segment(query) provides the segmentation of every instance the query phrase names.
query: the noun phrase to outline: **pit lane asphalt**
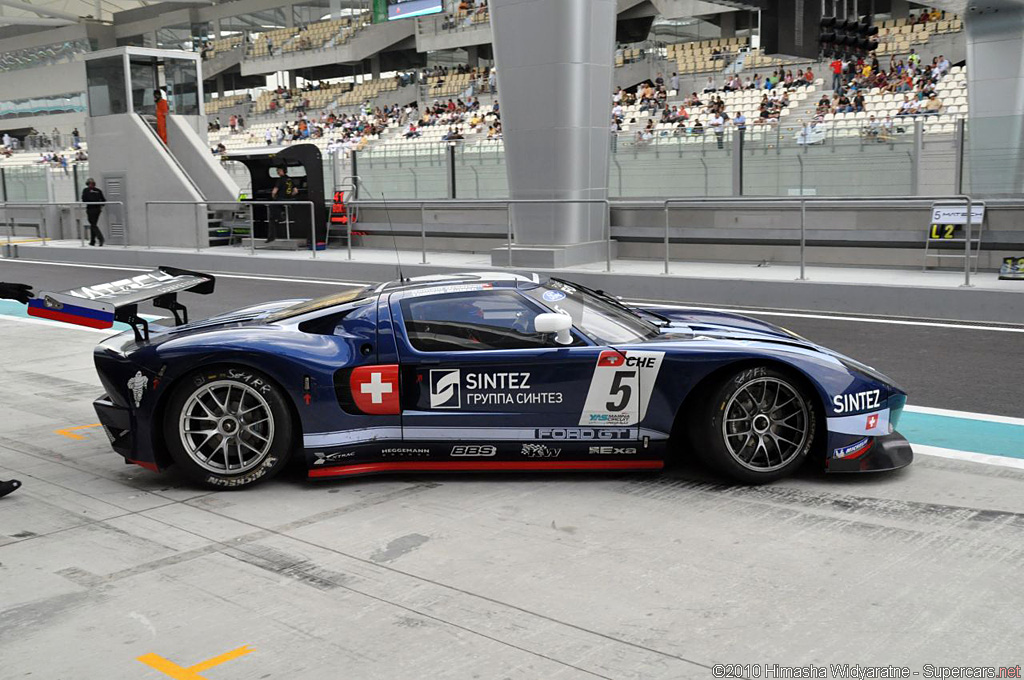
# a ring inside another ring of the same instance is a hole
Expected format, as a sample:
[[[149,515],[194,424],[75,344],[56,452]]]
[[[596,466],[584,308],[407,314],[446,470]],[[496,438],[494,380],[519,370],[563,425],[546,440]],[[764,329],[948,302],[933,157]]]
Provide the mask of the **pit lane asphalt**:
[[[90,351],[102,334],[69,326],[60,328],[0,318],[0,479],[19,478],[26,486],[0,501],[0,678],[159,680],[169,677],[138,660],[154,653],[184,668],[249,645],[254,651],[198,674],[208,680],[292,679],[485,680],[666,679],[711,678],[713,664],[904,664],[917,673],[927,663],[947,666],[1014,665],[1020,662],[1024,599],[1018,578],[1024,555],[1024,471],[925,456],[895,474],[829,477],[812,470],[764,488],[727,486],[688,466],[662,474],[402,475],[313,483],[291,473],[248,492],[208,492],[189,486],[173,469],[160,475],[121,462],[97,427],[65,431],[97,422],[90,402],[100,391]],[[195,318],[266,299],[328,293],[330,286],[223,278],[214,297],[191,296]],[[111,280],[120,272],[0,264],[0,277],[58,289]],[[935,329],[910,329],[906,342],[923,342]],[[887,327],[857,337],[865,341],[885,334]],[[849,335],[851,322],[835,322]]]
[[[912,405],[1024,418],[1024,399],[1020,398],[1024,377],[1024,333],[1008,333],[974,328],[969,324],[955,328],[908,326],[896,324],[865,324],[843,319],[814,319],[774,316],[761,318],[786,327],[809,339],[841,352],[872,366],[889,376],[908,391]],[[335,290],[334,286],[297,281],[267,280],[258,276],[230,274],[219,278],[215,294],[209,296],[181,295],[193,320],[270,300],[321,296]],[[39,290],[60,291],[83,285],[106,282],[139,271],[93,266],[59,266],[11,260],[0,263],[0,280],[14,280],[29,283]]]

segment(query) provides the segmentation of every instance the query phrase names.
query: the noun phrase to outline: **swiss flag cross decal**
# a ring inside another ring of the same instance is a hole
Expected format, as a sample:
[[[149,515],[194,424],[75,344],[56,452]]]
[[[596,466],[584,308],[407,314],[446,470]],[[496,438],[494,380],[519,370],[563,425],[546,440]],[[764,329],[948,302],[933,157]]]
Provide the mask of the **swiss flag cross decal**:
[[[361,366],[354,369],[350,376],[350,387],[354,403],[358,409],[364,413],[372,415],[396,415],[400,413],[399,385],[399,368],[397,364],[385,365]]]
[[[598,363],[598,367],[607,366],[615,367],[623,365],[625,362],[625,357],[621,354],[615,351],[610,350],[606,350],[601,352]]]
[[[878,423],[878,414],[872,414],[867,417],[866,425],[866,429],[869,430],[876,428]]]

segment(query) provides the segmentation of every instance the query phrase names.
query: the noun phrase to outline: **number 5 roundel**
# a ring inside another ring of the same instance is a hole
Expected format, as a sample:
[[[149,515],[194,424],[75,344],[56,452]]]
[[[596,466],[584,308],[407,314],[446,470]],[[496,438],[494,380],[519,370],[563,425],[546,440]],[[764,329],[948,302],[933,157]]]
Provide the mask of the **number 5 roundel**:
[[[648,405],[665,352],[603,350],[599,355],[579,424],[589,426],[621,426],[638,424],[645,417]]]
[[[349,384],[354,404],[361,412],[371,415],[398,415],[400,411],[399,384],[399,368],[397,364],[385,365],[359,366],[352,370],[349,380]]]

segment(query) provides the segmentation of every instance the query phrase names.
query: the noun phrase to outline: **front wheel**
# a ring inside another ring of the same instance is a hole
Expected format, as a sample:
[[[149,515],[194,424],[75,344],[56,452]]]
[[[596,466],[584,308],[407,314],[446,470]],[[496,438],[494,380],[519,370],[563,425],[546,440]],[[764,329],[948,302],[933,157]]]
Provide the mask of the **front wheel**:
[[[283,393],[266,375],[247,368],[224,368],[197,372],[185,377],[169,403],[164,420],[164,435],[170,454],[187,476],[204,487],[218,489],[236,489],[248,487],[271,478],[284,467],[289,456],[292,439],[291,417]]]
[[[709,466],[740,482],[756,484],[769,482],[791,474],[804,462],[813,442],[816,424],[815,399],[797,379],[772,367],[762,366],[737,371],[713,388],[702,412],[691,424],[694,445],[699,455]]]

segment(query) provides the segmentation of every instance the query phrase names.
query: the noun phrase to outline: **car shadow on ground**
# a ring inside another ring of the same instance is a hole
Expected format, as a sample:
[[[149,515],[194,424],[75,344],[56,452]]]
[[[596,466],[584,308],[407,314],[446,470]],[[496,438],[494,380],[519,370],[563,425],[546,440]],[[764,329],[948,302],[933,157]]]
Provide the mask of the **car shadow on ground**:
[[[659,471],[616,472],[566,471],[534,472],[394,472],[365,475],[350,478],[310,479],[305,468],[299,463],[290,464],[274,479],[269,481],[269,485],[283,485],[299,489],[316,489],[336,493],[349,488],[367,488],[393,481],[425,483],[462,483],[559,484],[572,483],[591,484],[596,482],[612,480],[622,481],[663,479],[675,483],[699,484],[710,490],[725,490],[748,485],[735,482],[707,468],[696,460],[676,460]],[[900,470],[874,472],[829,474],[824,469],[821,460],[810,459],[789,478],[800,482],[821,483],[838,488],[847,488],[868,485],[872,486],[904,483],[911,473],[911,466]],[[217,493],[218,489],[206,489],[192,482],[173,465],[151,480],[145,480],[140,490],[156,492],[172,490]],[[122,478],[127,485],[140,486],[140,474],[125,474]],[[235,491],[227,488],[222,491]]]

